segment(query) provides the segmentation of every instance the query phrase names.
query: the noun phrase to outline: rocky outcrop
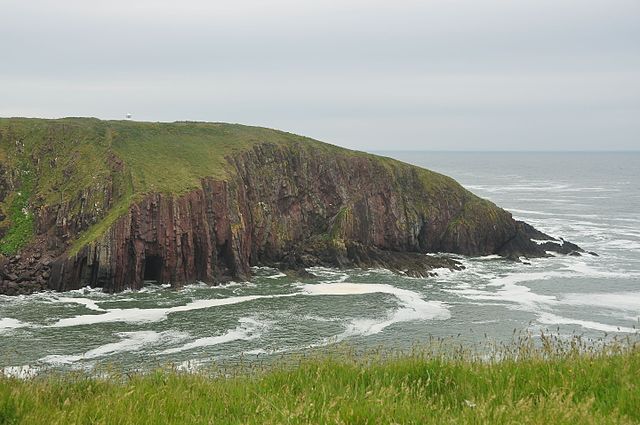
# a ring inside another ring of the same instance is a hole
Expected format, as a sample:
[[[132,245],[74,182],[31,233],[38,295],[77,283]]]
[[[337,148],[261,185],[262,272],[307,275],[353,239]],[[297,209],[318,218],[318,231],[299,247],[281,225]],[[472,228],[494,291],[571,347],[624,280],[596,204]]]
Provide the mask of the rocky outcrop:
[[[506,257],[543,256],[550,250],[562,251],[569,247],[523,223],[515,221],[509,213],[472,194],[448,177],[389,159],[342,150],[338,153],[315,144],[289,144],[257,143],[250,148],[225,158],[231,171],[227,179],[201,178],[200,187],[182,194],[148,193],[127,206],[100,236],[75,249],[70,243],[91,225],[101,222],[118,201],[122,188],[116,177],[123,166],[113,159],[111,178],[98,184],[105,194],[100,208],[80,208],[66,204],[43,207],[39,210],[36,240],[21,255],[6,259],[0,274],[0,292],[9,294],[41,289],[68,290],[88,285],[112,291],[141,287],[147,279],[179,286],[192,281],[217,282],[232,279],[249,279],[253,265],[266,265],[293,270],[316,265],[344,267],[384,267],[414,276],[429,276],[436,267],[460,268],[460,264],[451,259],[423,255],[427,253],[448,252],[469,255],[499,254]],[[80,193],[71,203],[92,197],[92,193]],[[550,241],[543,244],[535,243],[532,239]],[[582,251],[576,245],[571,251]]]

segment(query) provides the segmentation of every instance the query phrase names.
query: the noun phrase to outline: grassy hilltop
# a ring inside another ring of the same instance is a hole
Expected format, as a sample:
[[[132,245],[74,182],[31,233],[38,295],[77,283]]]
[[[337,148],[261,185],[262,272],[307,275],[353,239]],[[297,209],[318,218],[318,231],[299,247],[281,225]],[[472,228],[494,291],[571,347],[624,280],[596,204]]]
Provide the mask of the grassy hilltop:
[[[33,237],[34,211],[41,207],[68,203],[69,214],[104,204],[105,182],[114,182],[116,201],[107,211],[95,211],[101,220],[79,236],[74,245],[76,249],[96,239],[119,217],[123,215],[131,204],[146,194],[159,193],[178,195],[200,187],[200,180],[205,177],[226,180],[234,170],[226,159],[263,143],[288,146],[344,156],[361,156],[389,167],[405,166],[398,161],[361,152],[353,151],[282,131],[236,124],[191,122],[159,123],[124,121],[103,121],[92,118],[68,118],[53,120],[21,118],[0,118],[0,171],[5,170],[15,187],[0,204],[0,213],[9,218],[0,224],[0,252],[13,255]],[[422,177],[432,185],[446,185],[459,188],[451,178],[426,170],[420,170]]]

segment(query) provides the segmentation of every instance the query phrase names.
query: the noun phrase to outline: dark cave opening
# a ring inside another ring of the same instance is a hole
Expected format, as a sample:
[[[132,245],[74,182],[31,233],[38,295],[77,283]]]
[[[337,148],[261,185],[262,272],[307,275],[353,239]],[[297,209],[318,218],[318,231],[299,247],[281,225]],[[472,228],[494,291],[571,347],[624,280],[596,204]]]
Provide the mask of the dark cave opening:
[[[228,277],[233,277],[235,270],[232,251],[228,240],[227,240],[221,245],[217,245],[217,266],[221,275]]]
[[[161,282],[162,271],[163,265],[163,261],[162,257],[158,256],[146,256],[144,264],[144,269],[143,280],[148,281],[152,281]]]

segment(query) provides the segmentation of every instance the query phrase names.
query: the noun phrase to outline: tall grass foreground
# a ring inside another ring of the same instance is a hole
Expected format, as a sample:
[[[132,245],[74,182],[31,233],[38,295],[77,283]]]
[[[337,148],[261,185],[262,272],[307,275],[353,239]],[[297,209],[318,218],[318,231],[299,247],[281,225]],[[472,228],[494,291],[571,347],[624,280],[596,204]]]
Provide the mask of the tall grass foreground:
[[[640,424],[640,346],[637,336],[586,340],[579,336],[565,337],[543,334],[515,337],[511,344],[482,343],[482,347],[472,347],[450,340],[433,340],[408,352],[371,351],[363,353],[353,348],[344,348],[310,355],[290,356],[264,362],[248,361],[225,367],[213,365],[194,372],[185,372],[171,366],[144,373],[103,372],[95,374],[50,372],[24,379],[0,375],[0,424],[393,424]]]

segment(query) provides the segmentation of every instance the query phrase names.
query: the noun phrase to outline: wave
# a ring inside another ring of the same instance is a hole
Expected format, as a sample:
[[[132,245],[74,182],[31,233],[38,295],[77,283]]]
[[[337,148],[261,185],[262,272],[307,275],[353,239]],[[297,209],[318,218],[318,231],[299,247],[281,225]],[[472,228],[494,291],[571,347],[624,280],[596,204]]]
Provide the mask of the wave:
[[[396,296],[402,301],[421,299],[416,293],[396,288],[390,285],[378,284],[361,284],[338,282],[298,285],[303,291],[283,294],[235,296],[213,299],[200,299],[192,301],[184,305],[161,308],[150,308],[108,309],[100,314],[89,314],[60,319],[49,327],[57,328],[118,322],[137,324],[164,321],[170,314],[237,304],[263,299],[284,298],[305,295],[349,295],[379,293],[388,293]],[[436,305],[422,301],[427,305],[432,306]]]
[[[360,318],[351,320],[345,323],[345,332],[329,339],[338,342],[352,336],[364,336],[373,335],[381,332],[393,323],[421,320],[444,320],[452,317],[444,302],[436,301],[425,301],[418,293],[385,284],[359,284],[342,282],[344,283],[337,283],[306,284],[302,286],[302,290],[313,296],[324,295],[358,295],[376,293],[384,293],[393,295],[400,301],[400,307],[383,319]]]
[[[0,335],[11,330],[23,327],[29,326],[29,324],[13,318],[6,317],[4,318],[0,318]]]
[[[541,312],[538,316],[538,322],[543,324],[554,325],[578,325],[584,328],[605,332],[618,333],[637,333],[638,329],[623,326],[609,325],[598,322],[564,317],[548,312]]]
[[[487,287],[498,287],[497,291],[491,291],[458,287],[444,290],[468,299],[493,301],[516,304],[527,310],[536,310],[538,305],[554,303],[557,299],[555,296],[538,294],[534,292],[528,286],[518,284],[531,281],[546,280],[559,277],[567,277],[567,273],[560,271],[545,271],[542,272],[515,273],[493,278],[487,283]]]
[[[234,329],[228,331],[221,335],[199,338],[193,341],[178,347],[167,349],[158,353],[159,355],[168,354],[172,354],[190,350],[196,348],[212,346],[239,340],[251,340],[259,338],[262,333],[268,328],[269,323],[256,320],[252,318],[240,318],[240,325]]]
[[[79,304],[85,306],[87,309],[95,311],[107,311],[97,305],[96,302],[90,299],[86,298],[59,297],[58,297],[51,300],[52,302],[71,303]]]
[[[60,319],[50,327],[67,327],[103,323],[120,322],[136,324],[163,321],[171,314],[179,312],[184,312],[242,303],[265,298],[276,298],[297,295],[294,293],[292,294],[236,296],[216,299],[205,299],[195,300],[185,305],[163,308],[152,308],[144,309],[140,308],[120,309],[110,309],[101,314],[91,315],[82,315]]]
[[[84,360],[96,359],[102,357],[111,356],[119,353],[139,351],[149,346],[170,340],[171,341],[180,340],[189,336],[185,333],[172,331],[159,332],[151,331],[118,332],[117,335],[123,339],[117,342],[105,344],[81,354],[69,355],[48,355],[38,360],[39,363],[46,363],[52,365],[62,365],[69,364]]]
[[[621,189],[614,188],[596,187],[572,187],[566,184],[550,184],[541,182],[540,184],[524,185],[502,185],[498,186],[492,185],[464,185],[467,189],[474,190],[483,191],[491,193],[528,192],[566,193],[599,192],[603,193],[608,192],[619,192]]]
[[[324,282],[331,283],[337,283],[346,281],[349,277],[349,275],[343,271],[324,267],[312,267],[307,269],[308,271],[320,278],[326,278]]]

